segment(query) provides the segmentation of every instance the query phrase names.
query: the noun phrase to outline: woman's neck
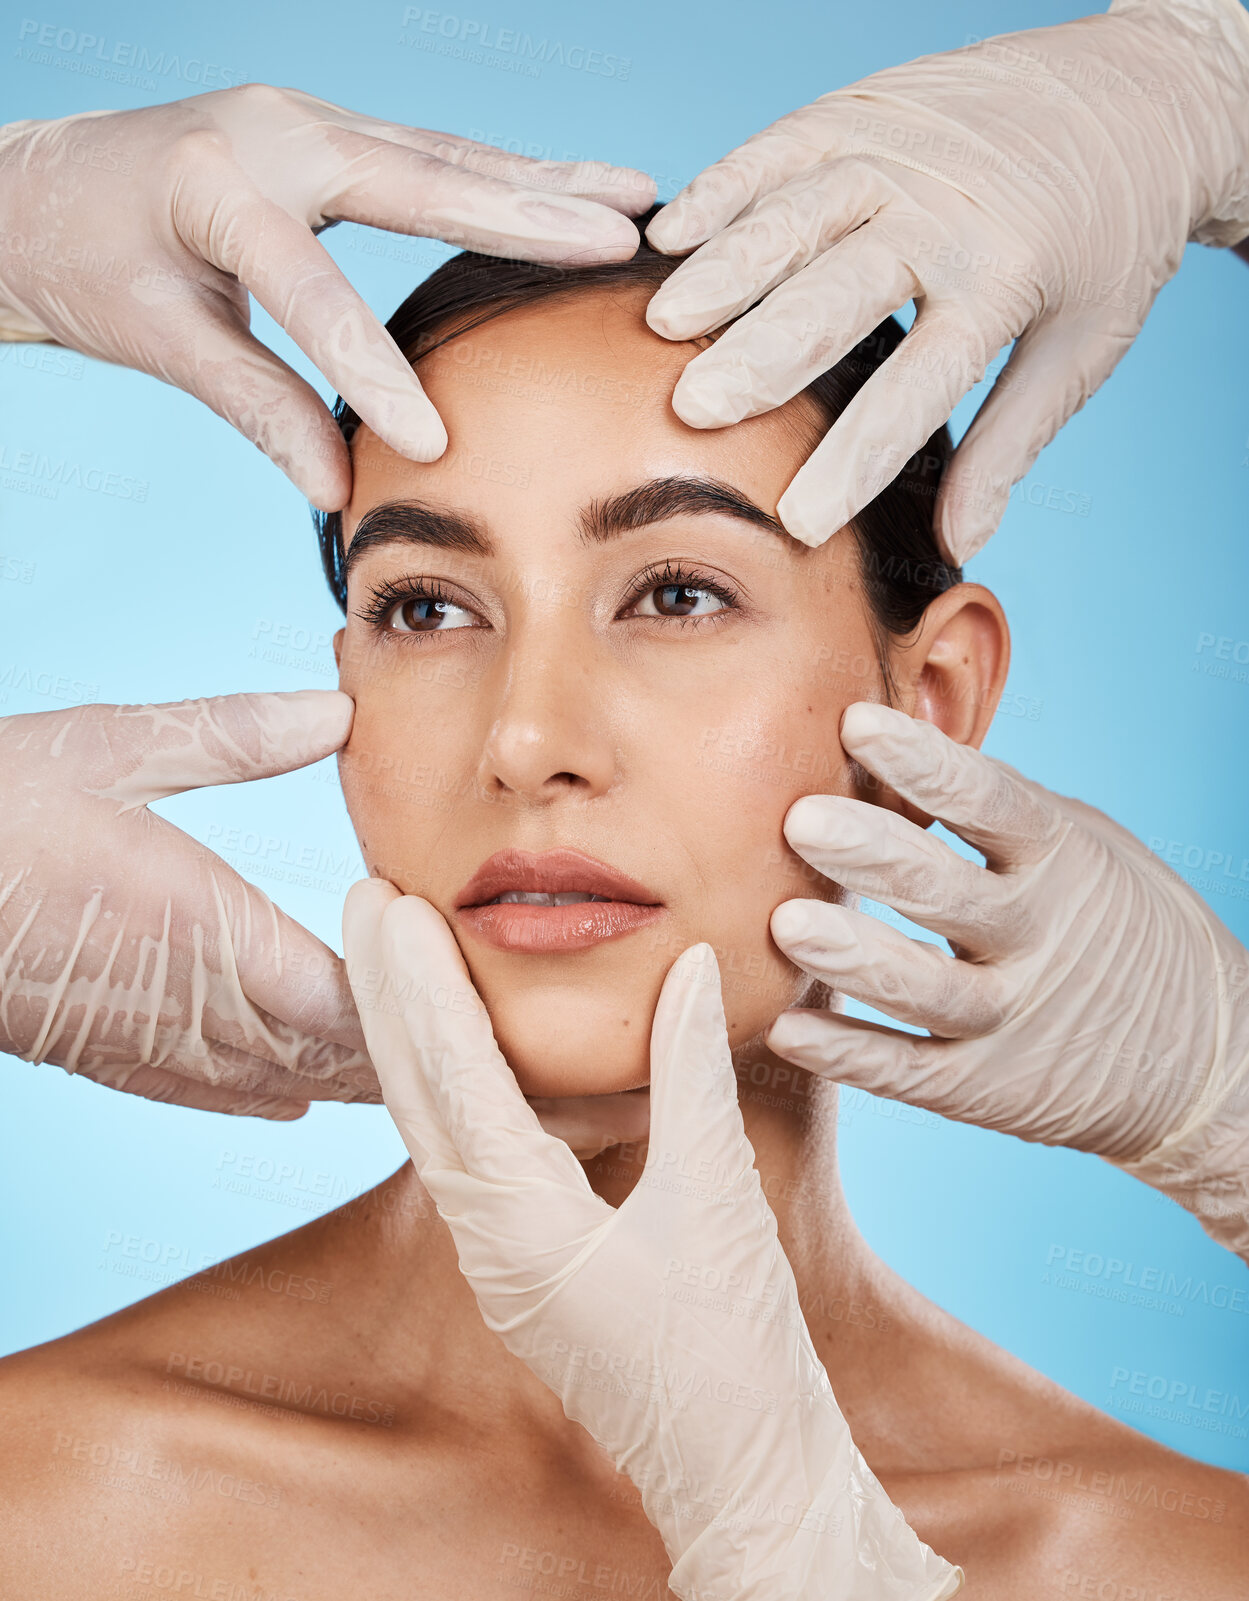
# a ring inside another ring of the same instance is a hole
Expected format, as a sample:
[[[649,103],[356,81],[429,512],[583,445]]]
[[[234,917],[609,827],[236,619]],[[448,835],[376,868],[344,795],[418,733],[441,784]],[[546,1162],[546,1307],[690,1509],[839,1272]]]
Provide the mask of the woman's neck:
[[[899,1353],[907,1351],[906,1372],[931,1383],[935,1373],[915,1364],[922,1345],[937,1353],[949,1321],[902,1282],[870,1251],[849,1214],[838,1179],[836,1157],[836,1086],[802,1073],[757,1047],[737,1054],[739,1103],[765,1194],[777,1219],[779,1236],[793,1269],[806,1322],[851,1426],[865,1449],[871,1436],[895,1440],[897,1414],[908,1405]],[[394,1388],[400,1406],[419,1397],[421,1411],[562,1440],[569,1429],[556,1398],[511,1355],[483,1322],[471,1290],[460,1272],[453,1240],[409,1163],[382,1185],[304,1231],[319,1275],[343,1286],[344,1337],[357,1355],[365,1349],[376,1380]],[[646,1147],[617,1147],[582,1165],[591,1187],[610,1204],[619,1205],[641,1177]],[[691,1131],[690,1161],[697,1162],[697,1131]]]

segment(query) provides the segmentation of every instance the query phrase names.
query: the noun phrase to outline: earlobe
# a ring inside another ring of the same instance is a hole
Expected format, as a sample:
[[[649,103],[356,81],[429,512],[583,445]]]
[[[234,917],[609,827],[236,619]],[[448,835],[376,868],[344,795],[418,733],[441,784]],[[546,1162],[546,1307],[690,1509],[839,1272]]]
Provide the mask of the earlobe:
[[[334,633],[332,641],[333,650],[336,666],[341,674],[342,660],[342,652],[345,633],[345,629],[341,628]]]

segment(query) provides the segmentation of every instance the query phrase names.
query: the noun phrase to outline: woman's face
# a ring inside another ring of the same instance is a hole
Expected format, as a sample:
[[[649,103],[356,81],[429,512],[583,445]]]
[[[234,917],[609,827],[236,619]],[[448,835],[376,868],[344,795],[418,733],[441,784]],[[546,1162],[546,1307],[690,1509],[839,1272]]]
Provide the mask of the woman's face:
[[[806,400],[722,431],[695,431],[676,418],[668,399],[692,347],[658,338],[644,324],[645,291],[596,291],[501,316],[424,357],[418,372],[449,430],[449,451],[429,466],[403,460],[363,428],[354,440],[354,494],[343,520],[349,567],[348,619],[340,650],[341,685],[357,703],[353,732],[340,760],[344,793],[370,873],[429,900],[450,923],[519,1085],[529,1095],[594,1095],[647,1083],[650,1023],[664,976],[682,949],[707,940],[719,958],[730,1041],[737,1048],[762,1032],[810,983],[771,942],[768,916],[783,899],[838,894],[787,847],[781,828],[789,804],[803,793],[852,793],[852,774],[837,737],[842,710],[854,699],[883,698],[871,624],[849,534],[810,551],[775,523],[776,502],[820,433]],[[558,906],[517,903],[551,894],[606,897]]]

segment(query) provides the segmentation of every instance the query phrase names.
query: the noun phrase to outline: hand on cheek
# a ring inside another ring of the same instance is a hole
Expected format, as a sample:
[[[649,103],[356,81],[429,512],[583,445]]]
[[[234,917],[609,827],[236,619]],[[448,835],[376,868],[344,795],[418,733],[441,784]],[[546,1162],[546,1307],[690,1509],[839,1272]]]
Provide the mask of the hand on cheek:
[[[980,747],[1002,692],[1009,665],[1009,634],[1000,603],[982,586],[960,584],[942,594],[928,607],[913,637],[896,648],[891,665],[900,710],[937,728],[955,743]],[[910,839],[909,824],[928,829],[934,817],[913,799],[905,799],[856,760],[861,798],[809,794],[791,806],[785,820],[785,837],[791,848],[826,878],[887,903],[893,882],[890,871]],[[904,1020],[914,998],[899,994],[875,920],[851,908],[813,899],[785,901],[771,916],[772,937],[788,958],[812,976],[836,987],[838,977],[872,971],[872,995],[854,992],[870,1004],[882,1005]],[[853,761],[861,740],[878,733],[877,724],[894,716],[867,702],[856,702],[845,709],[841,724],[844,747]],[[933,947],[931,981],[939,984],[945,958]],[[896,825],[880,815],[881,808],[907,821]],[[934,794],[940,789],[942,773],[934,772],[930,783]],[[923,783],[911,794],[924,796]],[[922,886],[911,886],[922,899]]]

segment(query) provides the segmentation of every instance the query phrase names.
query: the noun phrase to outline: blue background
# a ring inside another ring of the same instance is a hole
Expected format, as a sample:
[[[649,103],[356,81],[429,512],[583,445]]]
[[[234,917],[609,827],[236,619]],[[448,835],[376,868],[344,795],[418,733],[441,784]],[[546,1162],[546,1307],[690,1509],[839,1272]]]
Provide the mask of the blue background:
[[[1008,715],[998,716],[987,748],[1047,785],[1102,807],[1144,839],[1245,860],[1249,666],[1218,663],[1201,635],[1248,641],[1249,268],[1229,254],[1194,247],[1115,377],[1045,452],[971,574],[1000,594],[1015,632]],[[547,63],[536,77],[414,47],[401,2],[286,6],[220,0],[193,8],[127,4],[9,12],[0,29],[5,119],[155,103],[250,79],[292,85],[359,110],[555,158],[597,156],[654,171],[665,198],[709,161],[786,110],[897,60],[1079,13],[1037,0],[737,5],[603,7],[513,0],[446,15],[592,48],[630,62],[614,79]],[[195,401],[143,377],[40,347],[0,348],[0,441],[9,465],[23,449],[145,481],[143,502],[69,487],[42,499],[31,477],[0,468],[0,714],[57,708],[57,676],[81,682],[78,698],[135,703],[241,690],[332,686],[335,610],[320,575],[305,503],[256,451]],[[1196,1286],[1249,1292],[1249,1274],[1175,1207],[1092,1158],[1023,1143],[847,1096],[841,1141],[847,1192],[869,1242],[921,1291],[1072,1390],[1181,1450],[1222,1465],[1249,1468],[1248,1419],[1164,1417],[1120,1411],[1123,1369],[1249,1397],[1248,1313],[1213,1307]],[[320,1107],[290,1127],[161,1107],[6,1058],[0,1189],[0,1350],[18,1349],[95,1319],[198,1267],[297,1226],[389,1174],[404,1152],[382,1109]],[[331,763],[266,783],[180,797],[159,809],[210,844],[242,831],[230,859],[337,949],[341,895],[361,869]],[[440,246],[342,225],[324,241],[376,310],[385,316],[446,253]],[[1164,1311],[1106,1297],[1106,1271],[1089,1258],[1115,1258],[1195,1286]],[[75,34],[144,47],[156,69],[114,82],[86,72]],[[1232,876],[1209,899],[1242,939],[1249,935],[1249,886]],[[287,866],[306,846],[320,852],[319,889],[292,884]],[[261,314],[255,325],[298,370],[317,376]],[[64,46],[31,52],[31,23],[65,29]],[[279,853],[247,850],[249,832],[283,841]],[[1054,1279],[1070,1252],[1085,1253],[1076,1271]],[[17,688],[27,673],[52,694]]]

